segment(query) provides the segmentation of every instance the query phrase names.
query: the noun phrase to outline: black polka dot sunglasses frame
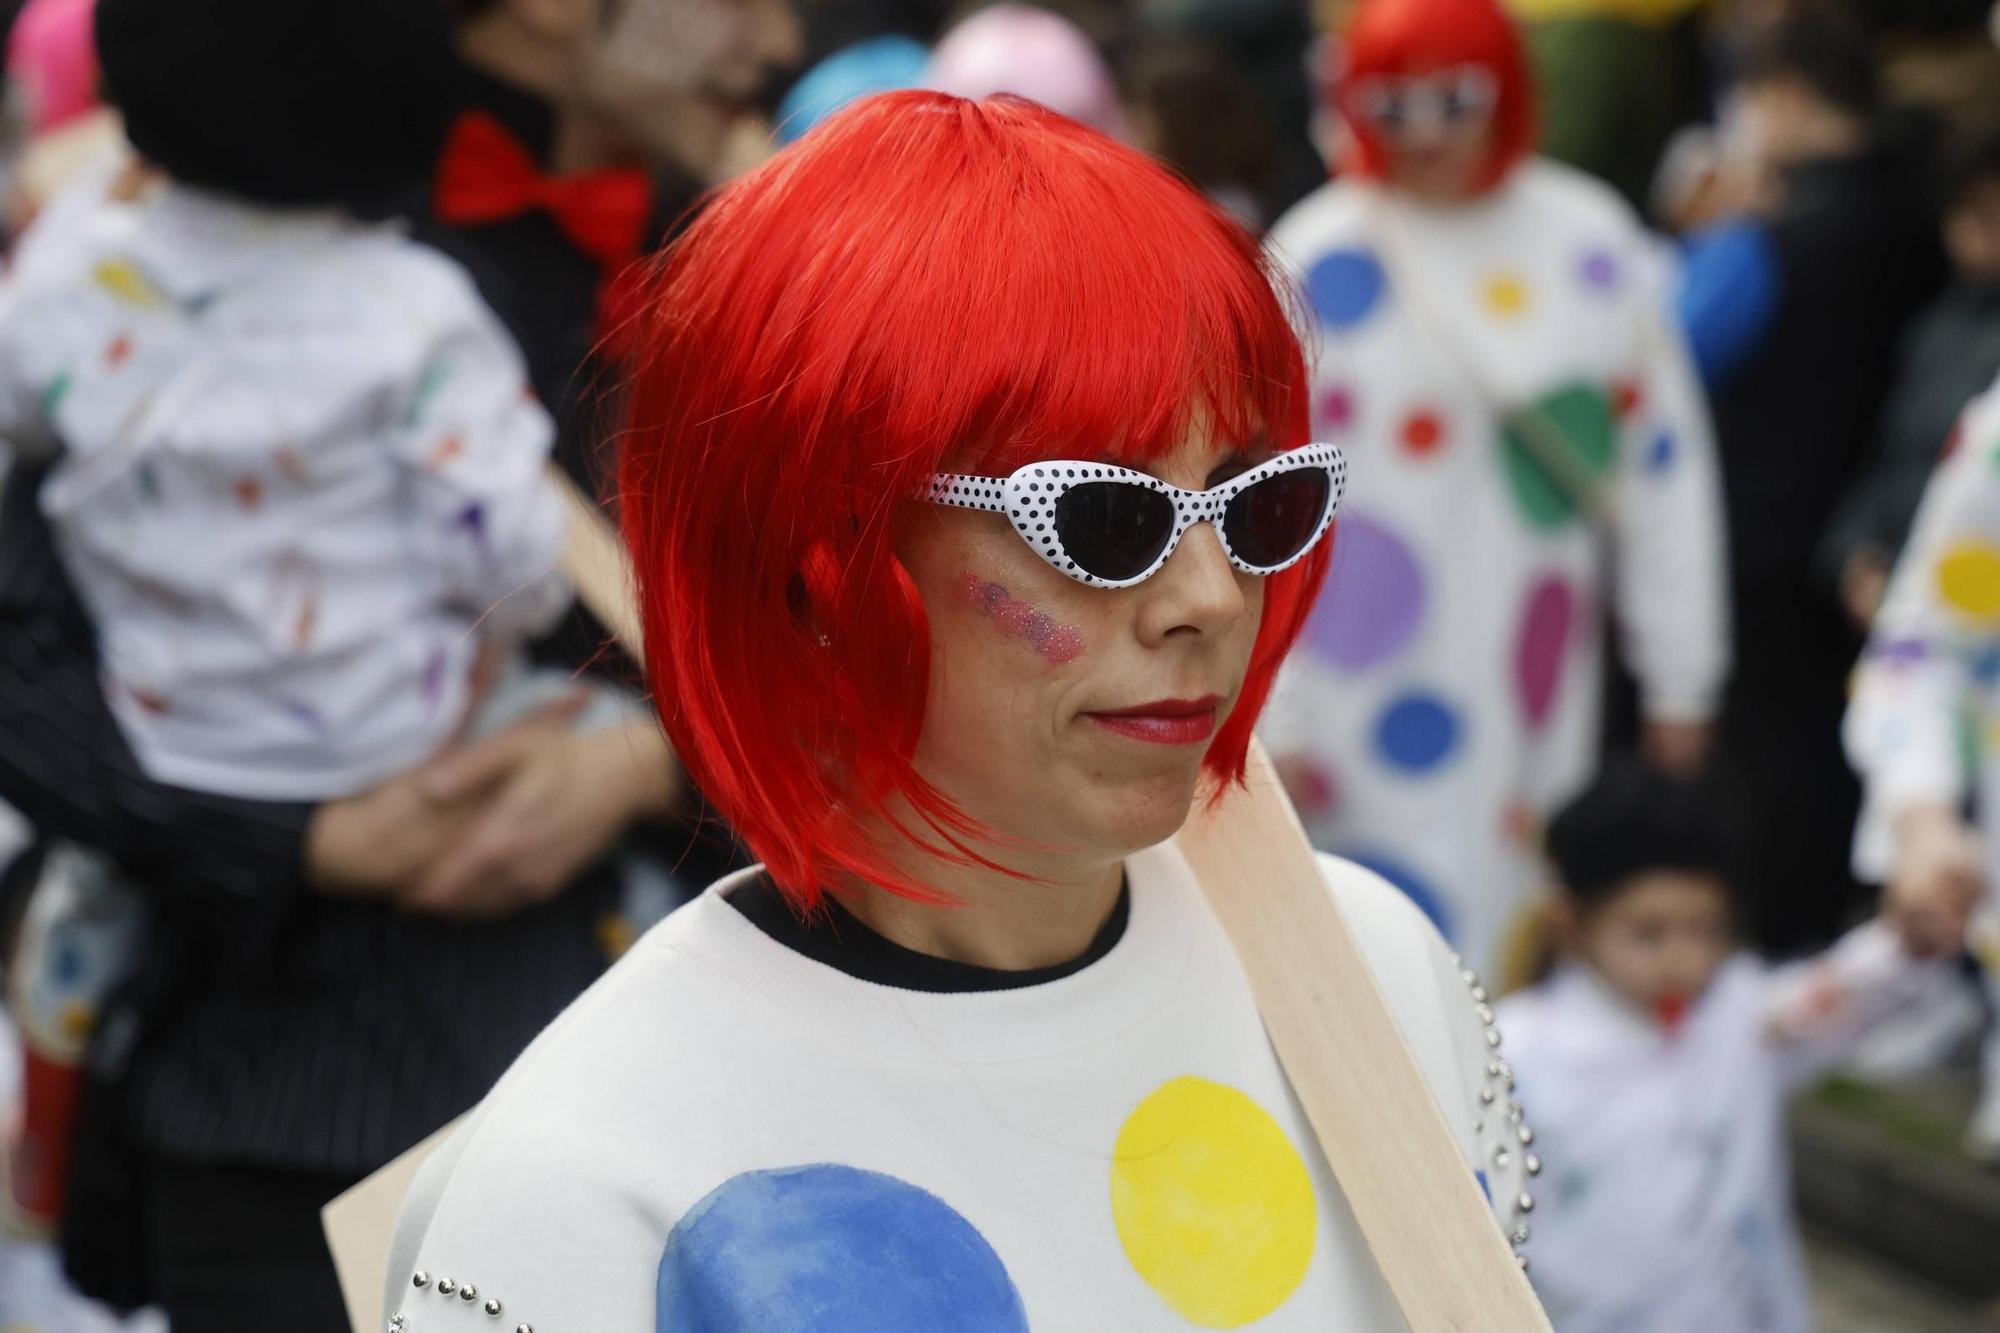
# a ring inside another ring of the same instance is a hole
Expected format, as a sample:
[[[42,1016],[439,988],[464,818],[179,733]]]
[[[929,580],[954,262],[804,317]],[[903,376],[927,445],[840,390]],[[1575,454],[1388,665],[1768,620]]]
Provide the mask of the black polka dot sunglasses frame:
[[[1197,523],[1211,522],[1233,567],[1253,575],[1276,574],[1304,557],[1329,529],[1346,483],[1344,456],[1337,445],[1316,442],[1281,454],[1205,491],[1184,490],[1143,472],[1107,464],[1057,460],[1027,464],[1004,478],[948,473],[933,476],[927,499],[941,505],[1003,514],[1032,549],[1059,572],[1090,586],[1120,588],[1144,582],[1163,567],[1187,531]]]

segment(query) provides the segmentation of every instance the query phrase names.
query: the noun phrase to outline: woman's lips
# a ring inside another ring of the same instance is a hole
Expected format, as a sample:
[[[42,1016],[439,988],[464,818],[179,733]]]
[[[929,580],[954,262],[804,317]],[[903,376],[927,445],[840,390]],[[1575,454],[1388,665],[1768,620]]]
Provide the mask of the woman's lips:
[[[1219,696],[1190,700],[1161,700],[1124,709],[1085,713],[1095,725],[1132,739],[1162,745],[1185,745],[1205,742],[1212,736],[1216,727]]]

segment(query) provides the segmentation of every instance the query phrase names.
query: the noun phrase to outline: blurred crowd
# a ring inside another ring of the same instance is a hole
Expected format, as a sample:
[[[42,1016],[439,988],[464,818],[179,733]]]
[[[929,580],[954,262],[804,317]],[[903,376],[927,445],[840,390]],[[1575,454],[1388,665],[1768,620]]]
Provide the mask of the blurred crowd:
[[[1900,1073],[1984,1057],[1965,1170],[2000,1164],[2000,804],[2000,13],[1986,0],[1062,0],[1034,5],[890,0],[18,0],[12,5],[0,163],[9,265],[0,300],[0,869],[0,1108],[8,1113],[0,1329],[346,1329],[319,1207],[475,1103],[524,1045],[637,936],[743,857],[679,772],[645,704],[640,672],[559,571],[570,513],[607,495],[623,368],[646,351],[645,260],[721,185],[868,93],[911,87],[1028,97],[1153,153],[1266,241],[1311,355],[1315,438],[1343,445],[1352,471],[1327,585],[1261,729],[1312,838],[1395,882],[1444,930],[1507,1035],[1501,1064],[1542,1183],[1530,1269],[1561,1331],[1809,1328],[1780,1119],[1786,1096],[1840,1065]]]

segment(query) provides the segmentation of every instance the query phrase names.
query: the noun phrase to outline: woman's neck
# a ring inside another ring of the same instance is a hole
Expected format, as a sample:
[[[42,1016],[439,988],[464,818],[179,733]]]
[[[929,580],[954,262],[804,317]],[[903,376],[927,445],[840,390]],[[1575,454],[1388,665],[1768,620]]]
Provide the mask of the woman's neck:
[[[852,885],[840,894],[842,903],[867,926],[897,944],[923,954],[982,967],[1016,971],[1058,966],[1084,955],[1113,912],[1123,883],[1123,859],[1043,864],[1021,868],[1035,878],[1021,879],[983,867],[950,865],[928,858],[907,868],[919,882],[950,900],[942,904],[919,903],[870,885]]]

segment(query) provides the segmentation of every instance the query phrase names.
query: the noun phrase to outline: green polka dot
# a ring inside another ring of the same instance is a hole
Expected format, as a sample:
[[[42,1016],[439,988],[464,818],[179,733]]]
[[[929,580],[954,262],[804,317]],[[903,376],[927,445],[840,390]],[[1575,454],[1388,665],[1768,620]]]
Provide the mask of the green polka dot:
[[[1560,437],[1578,472],[1600,480],[1612,471],[1616,449],[1616,426],[1610,398],[1601,388],[1575,384],[1546,395],[1534,406],[1545,425]],[[1561,528],[1574,518],[1578,507],[1570,489],[1544,466],[1539,455],[1512,426],[1503,424],[1502,440],[1505,471],[1514,497],[1529,525],[1546,531]]]
[[[70,391],[73,384],[73,378],[67,370],[57,374],[45,387],[41,396],[40,409],[44,416],[53,415]]]

